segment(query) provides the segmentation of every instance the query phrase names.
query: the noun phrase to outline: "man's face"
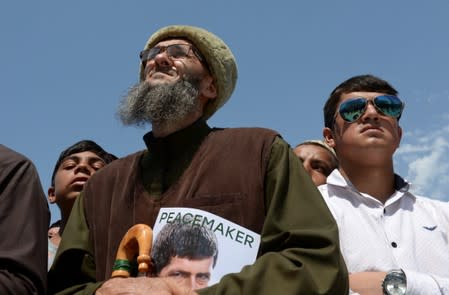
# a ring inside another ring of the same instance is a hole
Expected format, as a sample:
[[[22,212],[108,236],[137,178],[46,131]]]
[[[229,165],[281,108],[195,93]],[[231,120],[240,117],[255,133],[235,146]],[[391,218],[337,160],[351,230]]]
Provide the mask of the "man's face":
[[[126,125],[142,125],[146,123],[162,126],[174,126],[181,125],[185,119],[193,114],[199,114],[200,117],[203,110],[208,101],[216,98],[217,93],[213,79],[207,69],[193,52],[193,48],[189,50],[187,56],[176,57],[172,56],[166,48],[171,45],[177,44],[186,45],[189,49],[191,44],[187,40],[174,39],[159,42],[155,47],[161,47],[160,52],[150,59],[146,60],[144,69],[145,77],[144,81],[132,87],[125,98],[123,98],[118,113],[122,121]]]
[[[206,258],[202,259],[193,259],[183,258],[176,256],[171,258],[170,263],[163,268],[162,269],[159,274],[159,277],[166,277],[172,279],[178,283],[184,286],[193,290],[202,288],[207,287],[211,276],[213,261],[213,257]]]
[[[102,159],[94,153],[89,151],[84,152],[75,153],[65,158],[56,171],[54,186],[49,188],[49,199],[51,203],[61,203],[68,202],[73,203],[74,199],[79,195],[88,179],[98,170],[106,165]]]
[[[304,144],[297,147],[293,150],[294,152],[303,163],[305,169],[311,177],[315,185],[318,186],[326,183],[327,176],[336,168],[332,156],[329,151],[324,148],[314,144]]]
[[[325,128],[323,132],[328,144],[336,150],[339,160],[343,161],[349,159],[353,161],[376,161],[382,157],[386,157],[390,158],[399,146],[402,134],[402,130],[400,127],[396,118],[390,117],[378,112],[372,103],[368,103],[366,111],[355,121],[351,123],[345,121],[338,112],[338,106],[336,113],[334,129],[332,132],[329,128]],[[342,94],[339,105],[349,99],[362,97],[371,100],[380,95],[385,95],[385,93],[373,92],[351,92]]]
[[[145,75],[145,79],[149,84],[151,86],[168,83],[173,83],[179,80],[189,80],[193,77],[203,77],[208,74],[206,69],[191,49],[186,57],[172,57],[166,50],[162,50],[153,58],[146,61],[144,71]],[[171,39],[159,42],[153,47],[165,49],[168,46],[176,44],[193,46],[190,42],[180,39]]]

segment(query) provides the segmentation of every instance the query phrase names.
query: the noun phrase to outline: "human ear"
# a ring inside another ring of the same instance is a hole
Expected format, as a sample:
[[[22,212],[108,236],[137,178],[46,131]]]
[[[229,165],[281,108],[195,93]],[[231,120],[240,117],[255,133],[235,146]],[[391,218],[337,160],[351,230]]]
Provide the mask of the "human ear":
[[[335,148],[335,140],[333,132],[330,128],[326,127],[323,130],[323,134],[324,140],[329,147]]]
[[[217,95],[217,90],[216,88],[214,79],[209,75],[208,75],[203,79],[202,83],[201,96],[202,96],[208,99],[208,100],[215,99]]]

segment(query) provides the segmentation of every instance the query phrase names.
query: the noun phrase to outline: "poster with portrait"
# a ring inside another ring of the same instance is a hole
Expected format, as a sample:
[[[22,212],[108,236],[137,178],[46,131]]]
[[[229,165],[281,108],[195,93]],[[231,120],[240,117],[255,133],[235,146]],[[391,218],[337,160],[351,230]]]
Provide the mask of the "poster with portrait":
[[[235,223],[218,216],[202,210],[191,208],[161,208],[153,228],[153,241],[152,256],[161,274],[171,272],[171,276],[186,277],[195,272],[201,288],[218,282],[223,275],[240,271],[243,266],[253,264],[256,259],[260,242],[260,235]],[[169,255],[174,256],[174,252],[179,252],[176,259],[164,257]],[[192,266],[182,268],[187,264],[193,261],[197,264]],[[201,284],[202,275],[206,284]],[[200,271],[201,267],[210,269]],[[188,259],[188,257],[196,257],[196,259]],[[178,259],[182,256],[186,259]],[[172,262],[171,266],[167,265]]]

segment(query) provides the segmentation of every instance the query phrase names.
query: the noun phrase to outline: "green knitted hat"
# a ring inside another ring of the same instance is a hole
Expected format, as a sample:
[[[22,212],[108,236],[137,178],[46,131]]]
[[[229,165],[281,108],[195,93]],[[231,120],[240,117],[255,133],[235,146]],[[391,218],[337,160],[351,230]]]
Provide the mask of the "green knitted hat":
[[[217,89],[217,97],[209,102],[205,107],[203,118],[208,119],[229,99],[235,87],[237,79],[237,68],[234,56],[231,51],[222,39],[208,31],[197,27],[181,25],[174,25],[162,28],[153,34],[146,43],[144,50],[155,46],[158,42],[169,39],[181,38],[189,40],[200,52],[205,59],[208,66],[215,81]],[[144,69],[142,64],[140,67],[140,81],[144,81]]]

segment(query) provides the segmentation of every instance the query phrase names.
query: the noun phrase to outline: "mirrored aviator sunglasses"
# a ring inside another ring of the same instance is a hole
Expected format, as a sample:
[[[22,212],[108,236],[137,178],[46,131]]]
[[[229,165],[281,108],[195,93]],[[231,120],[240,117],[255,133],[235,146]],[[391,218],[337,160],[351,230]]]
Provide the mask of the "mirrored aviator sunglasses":
[[[346,121],[350,123],[354,122],[360,118],[365,112],[367,108],[369,101],[371,101],[375,107],[377,111],[384,115],[398,119],[400,118],[403,110],[404,104],[398,97],[391,95],[383,95],[375,97],[373,100],[369,100],[365,98],[356,98],[347,100],[340,104],[339,109],[340,116]]]

